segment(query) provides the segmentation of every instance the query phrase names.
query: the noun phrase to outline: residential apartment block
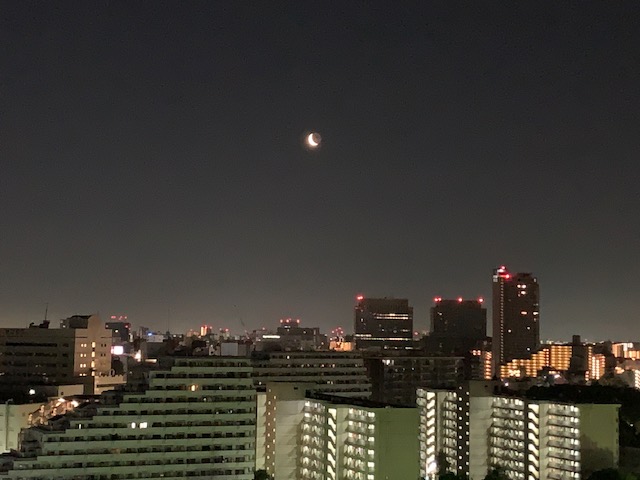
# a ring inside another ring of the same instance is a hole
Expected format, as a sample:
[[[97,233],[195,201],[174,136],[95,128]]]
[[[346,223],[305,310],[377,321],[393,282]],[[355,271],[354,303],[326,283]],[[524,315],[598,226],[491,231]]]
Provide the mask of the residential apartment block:
[[[434,389],[419,389],[417,402],[420,410],[420,472],[423,477],[430,477],[442,469],[469,476],[470,480],[481,480],[492,468],[502,468],[511,480],[566,480],[579,479],[582,472],[591,472],[597,469],[616,467],[618,462],[617,413],[618,405],[575,405],[552,401],[534,400],[496,393],[498,383],[477,381],[450,390]],[[594,455],[597,449],[599,453],[596,459]]]
[[[391,480],[416,479],[418,474],[418,410],[414,407],[402,408],[365,400],[316,393],[306,390],[309,384],[279,383],[268,383],[266,393],[266,415],[263,429],[259,429],[257,443],[264,444],[263,448],[258,447],[257,468],[263,468],[277,480],[298,480],[303,479],[326,480]]]
[[[252,480],[255,463],[255,445],[256,401],[249,360],[240,358],[210,357],[177,358],[169,371],[152,371],[148,390],[140,394],[126,394],[119,405],[99,407],[95,415],[87,419],[71,420],[70,427],[63,430],[41,428],[40,441],[24,450],[32,452],[31,457],[15,460],[12,470],[0,478],[13,479],[59,479],[88,480],[146,478],[180,479],[188,477],[227,480]]]
[[[289,382],[314,383],[317,391],[348,397],[365,398],[369,397],[371,393],[371,384],[367,376],[363,358],[359,353],[324,351],[309,352],[256,352],[252,358],[252,364],[254,368],[254,381],[257,388],[263,388],[268,382],[281,381]]]

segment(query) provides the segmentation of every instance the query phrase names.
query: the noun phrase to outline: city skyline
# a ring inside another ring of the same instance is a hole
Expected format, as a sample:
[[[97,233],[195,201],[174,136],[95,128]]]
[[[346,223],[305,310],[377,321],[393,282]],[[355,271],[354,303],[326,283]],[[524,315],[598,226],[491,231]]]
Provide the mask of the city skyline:
[[[640,44],[640,12],[631,1],[610,6],[599,2],[454,5],[450,2],[361,4],[335,1],[311,7],[303,2],[271,4],[227,2],[153,5],[129,2],[42,4],[3,1],[0,62],[0,228],[0,327],[24,326],[41,320],[48,303],[50,320],[86,313],[126,313],[135,325],[183,331],[205,323],[240,329],[275,326],[280,317],[295,317],[326,332],[337,325],[349,328],[356,296],[408,298],[414,308],[415,331],[427,330],[432,298],[491,298],[491,270],[504,264],[514,271],[533,272],[540,281],[540,337],[570,340],[572,333],[592,340],[640,338],[635,302],[639,294],[640,255],[634,245],[640,237],[637,154],[640,69],[634,46]],[[302,142],[313,131],[322,147],[311,151]]]

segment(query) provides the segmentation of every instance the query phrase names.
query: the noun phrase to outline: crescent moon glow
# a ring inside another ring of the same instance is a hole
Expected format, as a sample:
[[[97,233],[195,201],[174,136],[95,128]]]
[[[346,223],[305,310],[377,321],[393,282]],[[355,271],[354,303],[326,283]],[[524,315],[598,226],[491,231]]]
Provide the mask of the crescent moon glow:
[[[307,142],[310,147],[314,148],[318,146],[320,144],[314,140],[314,133],[310,133],[307,137]]]

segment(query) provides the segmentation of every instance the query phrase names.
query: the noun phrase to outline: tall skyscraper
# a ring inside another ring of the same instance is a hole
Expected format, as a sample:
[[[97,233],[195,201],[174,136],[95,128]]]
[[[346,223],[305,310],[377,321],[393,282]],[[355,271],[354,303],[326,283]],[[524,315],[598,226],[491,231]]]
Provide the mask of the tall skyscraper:
[[[360,295],[356,297],[357,303],[355,307],[354,330],[354,338],[357,349],[410,349],[413,344],[413,307],[409,306],[408,299],[378,298],[367,298]]]
[[[493,317],[492,350],[494,365],[494,371],[498,376],[500,372],[500,366],[516,358],[527,358],[539,348],[539,286],[536,278],[530,273],[509,273],[505,266],[501,266],[493,271]]]
[[[461,298],[449,300],[436,297],[434,305],[431,309],[431,321],[430,336],[439,353],[464,355],[473,349],[481,346],[486,337],[486,310],[483,306],[483,299],[471,300],[465,300]]]

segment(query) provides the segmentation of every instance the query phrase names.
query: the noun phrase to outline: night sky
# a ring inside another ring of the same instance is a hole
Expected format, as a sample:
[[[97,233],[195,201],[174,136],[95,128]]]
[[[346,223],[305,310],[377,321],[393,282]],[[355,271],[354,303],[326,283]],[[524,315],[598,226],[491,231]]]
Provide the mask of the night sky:
[[[304,325],[352,329],[354,295],[408,297],[415,308],[416,328],[424,331],[433,297],[490,297],[492,269],[503,263],[514,271],[532,271],[540,282],[542,338],[568,339],[573,332],[589,339],[640,339],[640,192],[640,9],[637,2],[450,2],[261,1],[251,2],[31,2],[0,1],[0,326],[23,326],[43,318],[46,302],[53,320],[78,313],[126,314],[134,324],[181,331],[206,323],[239,331],[241,317],[248,329],[275,325],[281,317],[299,317]],[[320,131],[323,148],[311,153],[300,145],[303,133]]]

